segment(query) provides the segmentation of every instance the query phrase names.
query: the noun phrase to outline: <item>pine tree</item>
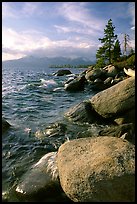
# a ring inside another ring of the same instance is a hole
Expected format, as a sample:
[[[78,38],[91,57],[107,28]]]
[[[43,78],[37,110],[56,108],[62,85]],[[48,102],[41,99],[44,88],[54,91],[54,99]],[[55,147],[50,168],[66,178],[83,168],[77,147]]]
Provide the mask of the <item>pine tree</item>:
[[[119,60],[120,58],[121,52],[120,43],[118,39],[117,39],[114,45],[114,48],[112,52],[113,60],[115,62]]]
[[[101,60],[104,60],[104,63],[109,62],[109,65],[112,61],[112,51],[114,48],[114,43],[117,38],[117,35],[114,34],[115,26],[112,25],[112,21],[113,20],[109,19],[105,29],[104,30],[104,38],[100,38],[98,39],[102,42],[100,43],[103,43],[103,46],[99,48],[99,50],[97,52],[96,57],[100,62],[100,58],[102,58]],[[98,61],[97,62],[98,64]]]

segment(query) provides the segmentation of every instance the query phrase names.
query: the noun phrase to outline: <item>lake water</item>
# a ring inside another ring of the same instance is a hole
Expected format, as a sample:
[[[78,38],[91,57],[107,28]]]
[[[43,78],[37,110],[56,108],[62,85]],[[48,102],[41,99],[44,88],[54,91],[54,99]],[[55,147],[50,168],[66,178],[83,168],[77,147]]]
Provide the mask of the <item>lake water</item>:
[[[34,136],[34,133],[62,119],[65,111],[66,111],[71,107],[86,99],[87,99],[93,95],[92,90],[90,93],[86,90],[79,92],[75,93],[71,93],[64,90],[64,82],[67,81],[70,75],[62,76],[58,76],[52,75],[59,69],[55,68],[38,68],[37,70],[32,68],[12,68],[2,67],[2,115],[13,127],[7,132],[3,134],[2,139],[2,188],[3,194],[7,193],[14,188],[17,184],[22,175],[27,171],[28,167],[37,162],[42,156],[51,151],[56,151],[56,149],[52,143],[48,140],[44,142],[38,138]],[[68,68],[73,74],[77,74],[85,70],[81,68]],[[17,201],[12,195],[9,199],[9,201]]]

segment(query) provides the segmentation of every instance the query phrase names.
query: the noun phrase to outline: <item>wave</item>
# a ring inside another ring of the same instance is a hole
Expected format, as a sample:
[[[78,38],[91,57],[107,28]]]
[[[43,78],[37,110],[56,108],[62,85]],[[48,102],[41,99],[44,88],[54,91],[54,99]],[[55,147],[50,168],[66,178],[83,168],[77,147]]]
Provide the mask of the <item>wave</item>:
[[[65,90],[61,87],[58,87],[53,89],[54,93],[56,91]]]
[[[47,80],[46,80],[42,78],[41,80],[40,78],[41,84],[39,87],[45,87],[43,88],[47,87],[45,88],[51,88],[55,86],[57,86],[57,84],[53,79]]]

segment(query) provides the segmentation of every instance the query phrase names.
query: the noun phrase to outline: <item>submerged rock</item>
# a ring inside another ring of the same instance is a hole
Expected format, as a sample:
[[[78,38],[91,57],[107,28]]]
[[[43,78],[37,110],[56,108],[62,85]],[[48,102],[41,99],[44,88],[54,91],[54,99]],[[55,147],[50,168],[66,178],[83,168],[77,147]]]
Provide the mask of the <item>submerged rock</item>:
[[[58,153],[57,160],[60,182],[63,189],[66,194],[69,198],[75,202],[135,202],[135,146],[126,140],[120,138],[114,137],[102,136],[95,138],[82,138],[68,142],[67,142],[60,146]]]
[[[66,124],[59,122],[55,122],[57,123],[54,123],[48,126],[42,131],[38,130],[37,132],[36,130],[35,136],[38,138],[43,139],[47,137],[59,137],[64,135],[67,129]]]
[[[57,166],[56,161],[57,152],[50,152],[45,155],[35,164],[23,175],[19,183],[16,188],[16,192],[18,196],[19,199],[27,201],[36,201],[34,200],[40,201],[46,199],[52,198],[53,194],[55,197],[61,190],[60,184],[59,181],[58,170]]]
[[[2,120],[2,133],[6,132],[11,126],[3,117]]]

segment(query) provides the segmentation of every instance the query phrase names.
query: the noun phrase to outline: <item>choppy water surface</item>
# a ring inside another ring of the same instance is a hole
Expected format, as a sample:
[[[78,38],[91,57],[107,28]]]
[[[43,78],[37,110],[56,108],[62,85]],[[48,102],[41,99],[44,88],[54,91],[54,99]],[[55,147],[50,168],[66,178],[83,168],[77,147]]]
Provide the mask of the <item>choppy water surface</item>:
[[[43,68],[36,70],[29,68],[23,69],[12,69],[4,67],[2,71],[2,115],[13,127],[7,132],[3,134],[2,139],[2,190],[4,195],[17,184],[20,178],[27,170],[29,166],[36,162],[45,154],[51,151],[55,151],[55,146],[49,140],[44,142],[36,137],[33,133],[57,121],[61,120],[65,111],[69,108],[87,98],[91,97],[92,93],[87,93],[85,90],[80,92],[74,93],[69,93],[64,90],[64,82],[71,76],[54,76],[53,73],[57,71],[57,68]],[[77,74],[83,71],[84,69],[73,69],[69,69],[73,74]],[[13,196],[9,200],[14,201],[16,200]]]

